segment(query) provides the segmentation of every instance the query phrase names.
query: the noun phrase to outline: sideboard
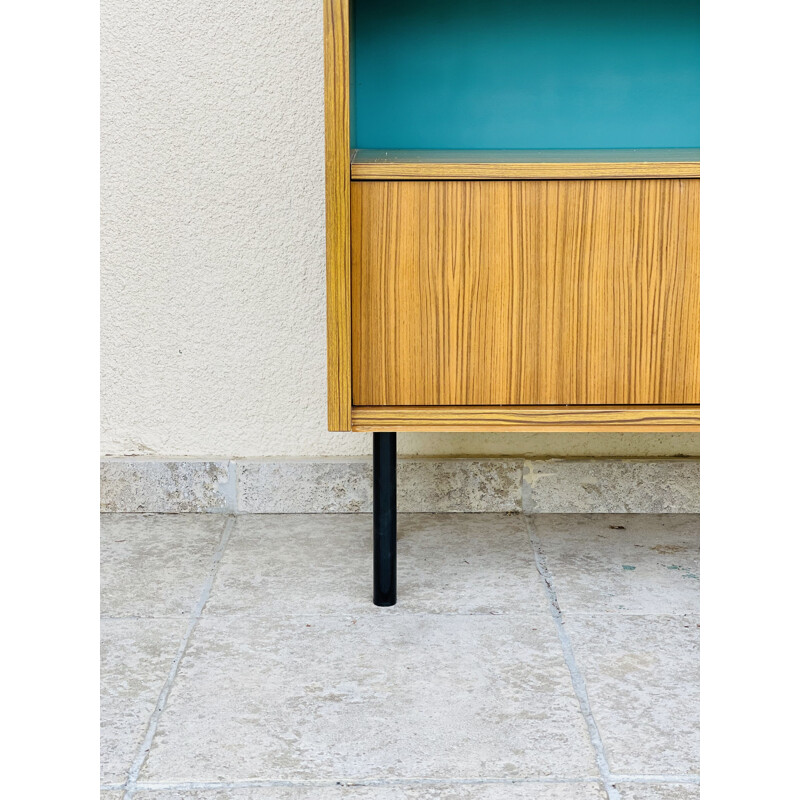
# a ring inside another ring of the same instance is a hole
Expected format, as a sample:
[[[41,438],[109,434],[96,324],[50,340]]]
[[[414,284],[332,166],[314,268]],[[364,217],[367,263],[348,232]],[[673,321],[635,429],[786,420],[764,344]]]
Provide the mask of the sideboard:
[[[328,426],[331,431],[374,432],[374,603],[387,606],[396,603],[396,432],[408,431],[686,432],[699,430],[699,9],[697,1],[570,0],[557,4],[536,0],[324,0],[328,347]]]

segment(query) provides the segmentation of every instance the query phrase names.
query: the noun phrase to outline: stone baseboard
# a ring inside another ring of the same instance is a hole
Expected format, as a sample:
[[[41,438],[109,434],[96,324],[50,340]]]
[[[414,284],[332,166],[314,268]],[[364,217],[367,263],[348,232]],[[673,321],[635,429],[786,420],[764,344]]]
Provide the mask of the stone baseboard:
[[[398,511],[409,512],[633,513],[699,513],[699,459],[586,459],[456,458],[452,459],[400,459],[398,463]],[[110,512],[322,513],[368,512],[372,510],[371,459],[269,460],[161,460],[122,458],[101,460],[101,511]]]

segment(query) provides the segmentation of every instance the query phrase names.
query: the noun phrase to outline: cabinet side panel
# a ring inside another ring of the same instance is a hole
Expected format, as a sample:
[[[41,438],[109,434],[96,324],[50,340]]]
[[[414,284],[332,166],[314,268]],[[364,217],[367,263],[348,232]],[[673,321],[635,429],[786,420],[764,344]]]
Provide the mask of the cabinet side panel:
[[[327,301],[328,426],[331,431],[350,431],[351,395],[350,252],[350,178],[349,173],[350,151],[349,0],[324,0],[325,144],[326,185]]]
[[[371,182],[353,183],[353,313],[354,405],[604,405],[697,404],[699,400],[699,338],[698,179],[651,180]]]

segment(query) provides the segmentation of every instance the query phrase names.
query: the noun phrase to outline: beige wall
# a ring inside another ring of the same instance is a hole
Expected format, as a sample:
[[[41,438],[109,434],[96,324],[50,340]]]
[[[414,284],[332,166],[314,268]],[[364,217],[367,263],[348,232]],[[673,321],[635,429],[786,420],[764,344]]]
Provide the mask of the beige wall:
[[[110,455],[250,457],[355,455],[369,452],[369,436],[326,431],[323,140],[322,0],[102,0],[102,454]],[[411,434],[399,437],[400,452],[411,454],[493,454],[662,456],[698,454],[696,435],[595,434],[591,435]]]

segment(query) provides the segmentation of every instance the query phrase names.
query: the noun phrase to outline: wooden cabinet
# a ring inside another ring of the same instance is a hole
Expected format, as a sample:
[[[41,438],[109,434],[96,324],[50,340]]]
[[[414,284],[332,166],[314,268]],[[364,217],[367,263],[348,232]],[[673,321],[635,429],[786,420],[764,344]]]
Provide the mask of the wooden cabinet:
[[[698,431],[699,420],[699,0],[395,0],[324,0],[329,430],[374,432],[373,599],[380,606],[396,603],[396,431]]]
[[[628,0],[608,4],[623,26],[570,18],[570,0],[562,4],[500,0],[468,3],[470,20],[462,19],[455,0],[417,2],[325,0],[328,289],[329,429],[334,430],[534,430],[693,431],[699,427],[699,151],[692,146],[696,126],[693,90],[695,3],[657,1],[646,11]],[[589,56],[542,50],[541,26],[550,24],[567,47],[588,47]],[[490,110],[472,108],[471,95],[497,100]],[[540,53],[522,78],[512,70],[525,65],[535,43]],[[598,76],[591,52],[602,55],[605,72]],[[540,147],[561,135],[566,147]],[[439,69],[436,47],[452,65]],[[504,47],[499,39],[514,27],[514,38]],[[488,79],[485,52],[493,53]]]

